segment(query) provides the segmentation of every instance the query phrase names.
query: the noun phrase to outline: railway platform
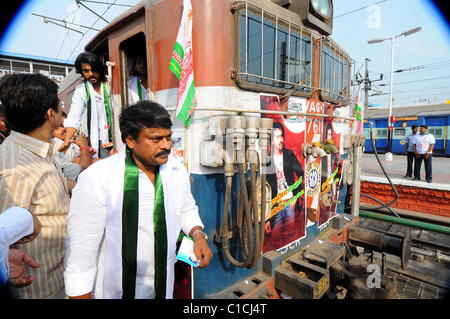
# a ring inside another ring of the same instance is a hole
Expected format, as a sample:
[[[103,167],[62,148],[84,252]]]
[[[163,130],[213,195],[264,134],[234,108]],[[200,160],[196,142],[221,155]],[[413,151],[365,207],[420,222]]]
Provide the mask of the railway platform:
[[[405,178],[407,161],[405,155],[393,155],[393,161],[385,161],[385,154],[379,154],[380,160],[385,170],[396,190],[398,194],[398,199],[390,207],[395,209],[413,214],[424,214],[432,218],[441,220],[445,223],[450,224],[450,158],[444,157],[434,156],[432,164],[433,176],[433,183],[426,182],[424,174],[425,174],[423,164],[422,166],[420,182],[411,178]],[[375,154],[365,153],[364,152],[361,165],[361,193],[373,197],[386,204],[396,199],[396,194],[378,162]],[[361,205],[380,205],[378,202],[366,196],[361,196]]]

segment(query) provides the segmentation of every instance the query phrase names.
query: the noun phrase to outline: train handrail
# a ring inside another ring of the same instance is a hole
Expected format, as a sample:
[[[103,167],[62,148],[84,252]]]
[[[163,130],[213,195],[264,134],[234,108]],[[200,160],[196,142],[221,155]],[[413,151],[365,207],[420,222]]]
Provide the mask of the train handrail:
[[[208,111],[227,112],[231,112],[240,114],[247,113],[253,113],[278,115],[295,116],[313,117],[337,119],[349,121],[356,121],[356,118],[338,116],[325,114],[311,113],[294,112],[286,111],[260,110],[244,110],[240,109],[220,108],[200,108],[196,107],[195,111]],[[170,107],[165,109],[171,113],[177,109],[174,107]]]

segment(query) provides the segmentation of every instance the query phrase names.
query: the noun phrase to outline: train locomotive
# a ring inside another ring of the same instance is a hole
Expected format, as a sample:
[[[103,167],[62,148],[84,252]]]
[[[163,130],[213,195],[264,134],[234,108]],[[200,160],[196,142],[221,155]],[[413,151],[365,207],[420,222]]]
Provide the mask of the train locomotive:
[[[110,96],[114,124],[121,109],[128,104],[127,82],[132,75],[132,65],[139,54],[146,56],[150,97],[173,113],[173,156],[183,162],[190,175],[191,186],[214,256],[207,268],[199,269],[179,263],[174,298],[227,299],[336,298],[345,286],[348,298],[392,298],[396,294],[394,280],[370,269],[370,263],[357,257],[353,248],[357,246],[391,253],[402,260],[402,265],[406,268],[410,246],[410,238],[403,236],[399,238],[358,229],[360,162],[365,141],[357,104],[351,101],[351,78],[352,58],[332,39],[333,1],[294,0],[288,1],[244,0],[191,0],[192,40],[196,103],[189,125],[175,118],[179,80],[169,68],[186,0],[147,0],[141,2],[115,19],[86,45],[86,51],[97,53],[107,65],[111,86]],[[74,83],[61,84],[60,98],[69,106],[71,95],[77,83],[72,74],[66,78]],[[282,140],[283,170],[275,154],[281,147],[274,142],[276,136]],[[114,143],[117,150],[121,148],[120,133],[116,127]],[[351,208],[345,207],[346,198],[351,194]],[[374,278],[377,285],[366,284]]]

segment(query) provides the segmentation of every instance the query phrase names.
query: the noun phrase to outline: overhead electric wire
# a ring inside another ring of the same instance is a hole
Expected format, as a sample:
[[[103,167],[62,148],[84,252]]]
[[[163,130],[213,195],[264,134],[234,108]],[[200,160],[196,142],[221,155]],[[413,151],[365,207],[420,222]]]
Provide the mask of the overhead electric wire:
[[[93,3],[99,4],[110,5],[110,3],[97,1],[81,0],[82,2]],[[114,3],[113,5],[117,6],[130,7],[130,8],[134,6],[130,5],[124,4],[118,4]]]
[[[356,9],[339,15],[336,16],[335,15],[333,19],[335,19],[346,15],[352,13],[365,9],[366,9],[371,6],[376,5],[387,1],[389,0],[383,0],[381,1],[380,1],[371,5],[367,5],[367,6]]]
[[[70,32],[69,28],[66,32],[66,34],[62,43],[58,51],[57,55],[55,59],[58,59],[60,53],[62,49],[67,38],[69,38],[69,42],[70,50],[72,50],[69,35],[69,30]],[[77,5],[77,9],[75,13],[73,14],[72,23],[75,18],[77,14],[80,9],[79,5],[78,7]]]
[[[80,39],[79,41],[72,52],[71,53],[67,60],[68,61],[74,53],[77,48],[81,42],[85,35],[85,33]],[[116,0],[111,4],[110,4],[106,10],[101,14],[102,16],[118,1]],[[90,28],[91,29],[100,19],[99,17],[92,25]],[[89,30],[86,32],[87,33]]]
[[[436,62],[432,63],[418,66],[411,67],[403,69],[399,69],[394,71],[394,74],[397,78],[397,76],[406,75],[410,75],[411,73],[410,72],[416,73],[417,72],[422,72],[435,69],[438,68],[450,67],[450,60],[444,60],[446,61]],[[378,74],[376,75],[385,74],[390,74],[390,71],[382,72],[376,72],[372,71],[369,73]],[[407,73],[402,73],[405,72]]]

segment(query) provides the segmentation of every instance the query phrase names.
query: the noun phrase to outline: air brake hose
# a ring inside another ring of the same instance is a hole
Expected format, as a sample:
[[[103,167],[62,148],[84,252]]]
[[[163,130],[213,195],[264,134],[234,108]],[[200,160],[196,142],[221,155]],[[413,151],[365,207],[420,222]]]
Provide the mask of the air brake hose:
[[[245,169],[245,156],[244,151],[240,150],[236,152],[239,156],[238,165],[238,172],[240,184],[240,206],[243,201],[243,207],[241,206],[237,222],[238,224],[238,230],[240,237],[238,235],[240,255],[245,259],[242,261],[237,261],[231,254],[229,250],[228,243],[230,237],[228,226],[228,220],[231,192],[232,180],[233,176],[227,176],[227,181],[224,207],[222,223],[220,233],[222,247],[226,257],[233,265],[240,268],[247,267],[253,260],[254,247],[252,226],[251,217],[251,213],[244,171]],[[245,240],[242,234],[242,220],[244,217],[247,225],[247,234],[249,246],[247,257],[246,258],[244,252]],[[231,160],[229,156],[227,160]]]
[[[381,211],[384,207],[397,217],[400,218],[400,217],[396,212],[392,210],[389,206],[393,204],[399,199],[399,195],[394,185],[383,166],[378,154],[373,137],[373,123],[371,122],[367,122],[370,124],[371,128],[370,133],[370,137],[375,156],[382,170],[393,190],[396,196],[396,198],[392,201],[390,203],[386,204],[375,198],[371,196],[365,194],[361,194],[359,195],[367,197],[377,202],[383,206],[376,207],[374,208],[366,207],[360,207],[360,209],[372,211]]]
[[[225,155],[225,166],[226,184],[225,199],[222,222],[220,230],[220,240],[225,255],[231,264],[241,268],[246,267],[250,269],[254,268],[257,264],[262,252],[265,232],[265,200],[266,194],[265,151],[267,139],[270,135],[270,131],[273,123],[271,119],[264,119],[260,143],[262,157],[265,159],[262,164],[261,179],[261,203],[260,216],[258,216],[257,176],[260,163],[258,153],[255,148],[255,143],[257,136],[257,132],[254,119],[247,121],[249,147],[244,147],[245,143],[240,143],[238,134],[233,126],[240,121],[231,123],[230,138],[236,144],[236,148],[231,151],[228,149]],[[229,231],[228,224],[232,183],[234,172],[233,155],[236,154],[240,187],[240,195],[238,212],[237,217],[237,232],[239,252],[242,261],[236,260],[231,254],[228,246],[228,242],[233,233]],[[250,198],[248,194],[245,175],[246,159],[245,152],[248,151],[250,165],[251,193]],[[246,231],[243,229],[244,219]]]
[[[251,269],[255,267],[259,259],[262,248],[262,243],[260,235],[261,230],[259,226],[259,221],[260,219],[258,215],[258,203],[257,199],[256,178],[258,166],[258,162],[250,164],[251,186],[251,201],[252,205],[251,205],[253,221],[254,232],[255,250],[254,257],[251,264],[247,267]]]

